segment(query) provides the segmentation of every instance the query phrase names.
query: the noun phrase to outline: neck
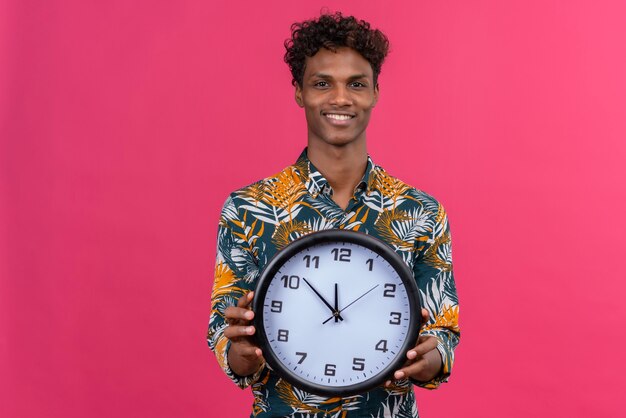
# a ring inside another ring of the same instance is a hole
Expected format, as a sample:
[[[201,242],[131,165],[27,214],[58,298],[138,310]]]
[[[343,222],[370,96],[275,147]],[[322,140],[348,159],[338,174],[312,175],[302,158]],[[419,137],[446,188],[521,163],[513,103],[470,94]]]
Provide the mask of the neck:
[[[352,193],[357,184],[362,180],[367,164],[367,153],[365,141],[357,141],[353,143],[338,147],[316,141],[309,141],[308,145],[307,154],[309,159],[320,172],[328,181],[335,194]]]

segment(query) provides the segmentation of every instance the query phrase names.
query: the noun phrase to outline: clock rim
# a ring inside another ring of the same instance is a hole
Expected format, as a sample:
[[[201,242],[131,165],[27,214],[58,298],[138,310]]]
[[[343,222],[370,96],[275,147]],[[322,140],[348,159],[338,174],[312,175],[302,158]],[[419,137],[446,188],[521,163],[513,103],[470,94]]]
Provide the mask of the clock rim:
[[[256,331],[256,340],[262,350],[266,363],[284,379],[294,386],[317,395],[333,397],[339,396],[343,397],[364,393],[380,385],[391,378],[391,373],[401,368],[406,360],[405,354],[416,343],[421,327],[421,304],[418,288],[413,273],[391,246],[381,240],[363,232],[339,229],[329,229],[310,233],[294,240],[272,257],[259,276],[256,286],[252,306],[255,316],[253,321]],[[333,386],[317,384],[301,378],[295,374],[282,363],[274,353],[271,347],[263,325],[263,312],[264,298],[272,278],[282,265],[293,256],[309,247],[329,242],[347,242],[360,245],[373,251],[386,260],[398,274],[405,286],[410,306],[410,317],[406,340],[394,359],[380,373],[368,380],[347,386]]]

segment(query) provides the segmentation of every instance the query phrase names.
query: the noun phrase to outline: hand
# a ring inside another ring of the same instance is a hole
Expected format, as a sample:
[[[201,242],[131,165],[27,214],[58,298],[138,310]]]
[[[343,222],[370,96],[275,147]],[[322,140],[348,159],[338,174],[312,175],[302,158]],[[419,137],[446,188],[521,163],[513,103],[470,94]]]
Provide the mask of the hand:
[[[340,316],[338,311],[330,305],[320,293],[311,285],[307,279],[303,277],[304,278],[302,278],[305,282],[313,291],[332,312],[337,321],[337,319],[343,320],[344,319]]]
[[[373,287],[347,305],[339,311],[333,316],[325,320],[323,323],[324,324],[331,320],[331,319],[345,310],[350,306],[365,296],[379,286],[378,284]]]
[[[224,331],[224,336],[230,340],[231,344],[228,353],[228,362],[231,369],[239,376],[247,376],[255,373],[261,366],[264,362],[261,349],[256,344],[252,336],[255,334],[255,327],[249,324],[254,317],[254,312],[248,308],[253,298],[253,292],[249,292],[238,300],[237,306],[230,306],[225,311],[225,317],[228,324]]]
[[[406,355],[407,360],[403,367],[395,372],[393,378],[399,380],[406,378],[410,378],[420,382],[425,382],[429,381],[439,374],[443,365],[441,355],[437,349],[438,339],[430,336],[420,336],[415,347],[409,350]],[[429,316],[428,311],[421,309],[422,319],[422,324],[427,324]],[[391,379],[384,384],[388,387],[391,383]]]

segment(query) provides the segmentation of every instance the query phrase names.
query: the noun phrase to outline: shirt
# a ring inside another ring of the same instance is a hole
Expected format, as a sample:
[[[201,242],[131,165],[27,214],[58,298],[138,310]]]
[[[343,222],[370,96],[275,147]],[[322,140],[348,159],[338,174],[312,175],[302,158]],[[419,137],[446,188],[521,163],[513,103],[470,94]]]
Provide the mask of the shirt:
[[[366,170],[345,211],[332,200],[333,190],[328,182],[309,160],[305,149],[295,163],[277,174],[231,193],[222,209],[218,230],[217,255],[208,334],[208,344],[227,376],[241,388],[252,387],[254,400],[251,417],[280,417],[309,418],[334,417],[418,417],[412,382],[406,379],[395,382],[389,387],[380,386],[366,393],[353,396],[328,398],[312,394],[291,385],[264,365],[252,376],[238,376],[229,367],[227,355],[230,343],[223,333],[227,325],[224,312],[228,306],[236,305],[239,298],[255,288],[257,279],[264,267],[275,254],[294,240],[311,232],[328,229],[344,229],[364,232],[386,242],[412,270],[418,287],[422,306],[429,311],[430,317],[420,335],[436,337],[443,362],[442,372],[431,381],[414,384],[431,390],[448,380],[454,361],[454,351],[460,337],[458,322],[458,301],[452,266],[451,241],[447,215],[442,205],[429,195],[391,176],[368,156]]]

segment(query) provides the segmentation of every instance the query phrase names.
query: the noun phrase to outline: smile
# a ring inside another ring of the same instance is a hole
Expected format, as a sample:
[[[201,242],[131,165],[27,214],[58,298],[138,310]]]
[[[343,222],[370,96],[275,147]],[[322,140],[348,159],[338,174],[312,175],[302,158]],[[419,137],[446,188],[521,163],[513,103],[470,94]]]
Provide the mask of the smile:
[[[337,120],[347,120],[352,118],[354,117],[350,115],[340,114],[333,114],[329,113],[324,115],[325,116],[328,118],[329,118]]]
[[[337,123],[348,121],[355,117],[356,116],[348,114],[328,113],[327,113],[322,114],[332,122]]]

